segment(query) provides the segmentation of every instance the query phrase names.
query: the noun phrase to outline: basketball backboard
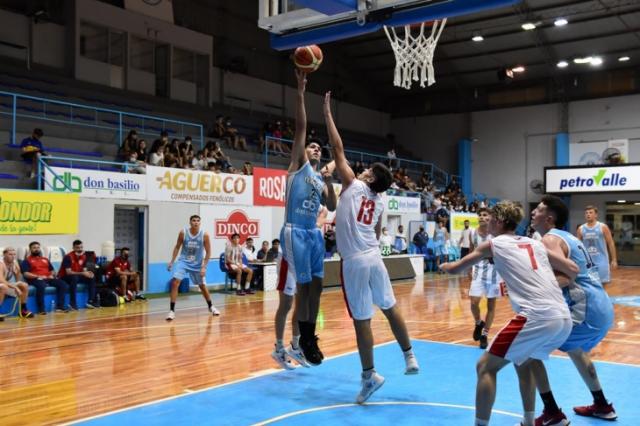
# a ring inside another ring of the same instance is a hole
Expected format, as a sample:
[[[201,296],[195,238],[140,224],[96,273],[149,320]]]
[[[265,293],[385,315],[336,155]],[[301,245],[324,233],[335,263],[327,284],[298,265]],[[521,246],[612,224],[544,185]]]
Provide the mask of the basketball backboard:
[[[384,25],[399,26],[464,15],[511,5],[522,0],[259,0],[259,27],[271,32],[271,46],[277,50],[284,50],[310,44],[319,44],[358,36],[380,30]]]

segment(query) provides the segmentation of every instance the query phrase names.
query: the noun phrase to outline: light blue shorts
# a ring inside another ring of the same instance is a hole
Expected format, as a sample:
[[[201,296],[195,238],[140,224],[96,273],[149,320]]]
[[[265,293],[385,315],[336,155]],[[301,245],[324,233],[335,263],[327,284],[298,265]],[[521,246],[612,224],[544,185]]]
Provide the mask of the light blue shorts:
[[[288,264],[289,268],[296,278],[296,282],[300,284],[310,283],[313,277],[324,278],[324,265],[325,243],[321,230],[317,228],[310,229],[304,228],[298,228],[286,223],[281,232],[281,244],[284,257]]]
[[[200,270],[195,270],[190,267],[184,263],[180,261],[174,264],[173,273],[173,278],[181,281],[186,278],[189,278],[190,284],[193,285],[199,285],[204,284],[204,279],[200,274]]]

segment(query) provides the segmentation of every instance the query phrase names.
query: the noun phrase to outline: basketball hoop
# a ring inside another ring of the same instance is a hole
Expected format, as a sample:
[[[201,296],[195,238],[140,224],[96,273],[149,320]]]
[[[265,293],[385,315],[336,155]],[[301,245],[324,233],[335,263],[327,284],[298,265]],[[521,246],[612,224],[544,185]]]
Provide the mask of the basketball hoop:
[[[394,86],[410,89],[413,81],[420,81],[420,86],[424,88],[426,82],[430,86],[435,83],[435,74],[433,64],[433,58],[439,38],[445,26],[447,20],[446,18],[440,21],[436,20],[431,22],[404,26],[404,38],[397,35],[395,27],[384,26],[384,30],[389,40],[395,56],[396,62],[394,77]],[[413,36],[412,31],[412,26],[419,30],[418,36]],[[431,26],[431,30],[430,35],[426,35],[425,26]]]

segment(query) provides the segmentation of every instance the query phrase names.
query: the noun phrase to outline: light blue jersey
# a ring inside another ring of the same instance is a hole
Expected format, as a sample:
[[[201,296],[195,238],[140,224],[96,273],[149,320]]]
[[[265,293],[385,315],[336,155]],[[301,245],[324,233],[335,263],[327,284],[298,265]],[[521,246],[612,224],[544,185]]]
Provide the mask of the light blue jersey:
[[[586,223],[581,226],[583,244],[594,263],[597,267],[601,282],[606,283],[610,282],[609,256],[604,235],[602,231],[602,224],[597,221],[594,227],[589,227]]]
[[[288,174],[287,179],[285,213],[285,223],[301,228],[312,229],[316,228],[316,220],[323,195],[324,183],[321,177],[312,167],[308,161],[297,171]]]
[[[441,228],[437,227],[434,232],[434,239],[433,237],[434,245],[434,253],[436,256],[440,256],[449,255],[445,248],[446,236],[446,228]]]
[[[563,230],[551,229],[549,234],[562,239],[568,247],[568,258],[577,264],[579,270],[574,282],[563,288],[563,294],[569,306],[574,326],[571,334],[561,349],[567,351],[580,347],[587,352],[602,340],[613,323],[613,306],[600,280],[597,269],[583,243],[573,235]]]
[[[195,235],[191,235],[189,227],[184,229],[184,239],[178,261],[183,264],[186,269],[200,271],[202,265],[204,253],[204,232],[202,229]]]

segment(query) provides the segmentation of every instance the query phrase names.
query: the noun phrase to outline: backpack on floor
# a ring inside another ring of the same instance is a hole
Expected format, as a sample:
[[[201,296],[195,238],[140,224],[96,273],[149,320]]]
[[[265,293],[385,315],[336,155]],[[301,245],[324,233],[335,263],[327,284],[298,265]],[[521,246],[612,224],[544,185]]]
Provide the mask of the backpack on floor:
[[[118,306],[119,302],[119,297],[117,293],[113,290],[109,288],[102,288],[99,292],[100,302],[100,306],[105,307],[111,307]]]

